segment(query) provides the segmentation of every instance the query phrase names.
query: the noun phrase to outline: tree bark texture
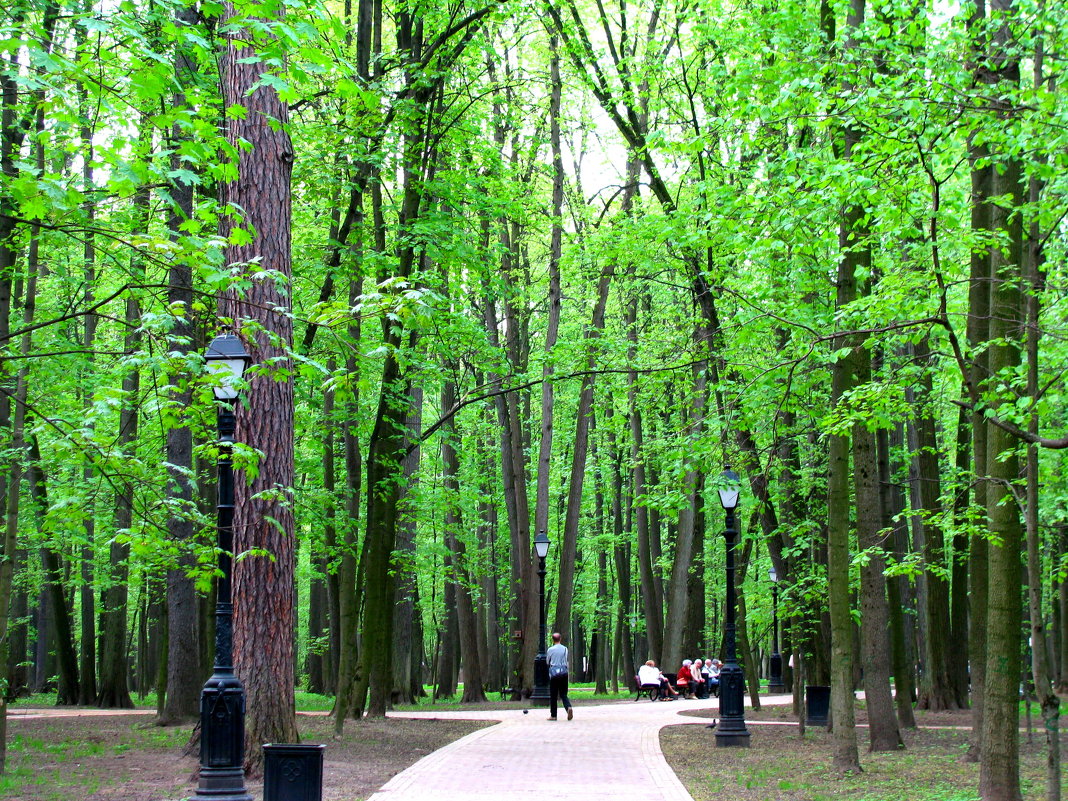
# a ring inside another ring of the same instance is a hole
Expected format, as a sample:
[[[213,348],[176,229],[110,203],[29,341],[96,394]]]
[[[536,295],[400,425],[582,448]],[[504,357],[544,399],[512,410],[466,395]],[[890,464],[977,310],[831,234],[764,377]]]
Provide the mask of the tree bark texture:
[[[223,226],[226,236],[241,228],[250,233],[247,244],[230,243],[225,252],[226,263],[257,271],[271,271],[271,277],[256,277],[243,296],[231,291],[222,307],[241,335],[255,364],[242,405],[237,409],[237,442],[263,452],[254,474],[238,470],[235,482],[234,544],[234,666],[247,691],[246,760],[253,772],[259,772],[263,742],[298,742],[294,702],[294,519],[291,500],[294,474],[294,407],[292,366],[288,351],[292,347],[291,296],[291,208],[290,179],[294,154],[287,130],[288,110],[272,86],[257,85],[264,69],[246,38],[255,39],[252,27],[229,31],[220,67],[224,107],[243,106],[245,113],[227,118],[227,138],[239,156],[236,180],[221,187],[224,207],[239,208],[244,217]],[[233,6],[226,3],[223,24],[240,24]]]
[[[415,703],[416,692],[420,687],[417,676],[420,666],[417,652],[422,651],[412,637],[418,629],[415,623],[420,613],[416,603],[418,588],[414,566],[416,530],[415,514],[405,514],[399,523],[397,537],[397,596],[393,611],[393,678],[392,703]],[[412,384],[410,388],[410,410],[405,426],[408,438],[403,466],[403,490],[401,502],[403,508],[418,481],[418,470],[422,453],[421,445],[423,394],[422,387]]]
[[[168,535],[178,549],[177,564],[167,572],[166,583],[167,627],[166,684],[164,704],[159,720],[164,724],[174,724],[195,719],[199,713],[199,702],[204,678],[200,666],[201,643],[199,635],[198,605],[194,581],[190,574],[195,562],[193,547],[193,435],[189,425],[175,425],[167,430],[165,450],[168,467],[167,493],[177,511],[167,521]],[[179,256],[171,263],[168,273],[168,303],[180,305],[182,312],[176,316],[168,346],[175,353],[187,353],[195,347],[193,316],[193,285],[192,264]],[[182,236],[181,225],[194,215],[194,189],[191,183],[179,177],[174,179],[169,189],[171,203],[166,225],[172,242],[178,242]],[[187,102],[184,87],[198,78],[195,61],[180,47],[175,53],[175,70],[178,86],[172,102],[175,108],[184,108]],[[185,376],[172,376],[170,399],[176,409],[184,410],[192,404],[192,391],[182,384]],[[175,11],[175,22],[180,26],[194,26],[200,17],[193,6],[179,6]],[[176,124],[171,131],[172,141],[181,142],[188,138],[181,126]],[[182,163],[176,146],[171,165],[173,170],[178,171]]]
[[[987,424],[987,512],[989,531],[986,666],[980,778],[980,793],[983,801],[1021,801],[1019,779],[1019,683],[1021,672],[1021,553],[1024,547],[1018,500],[1011,485],[1020,478],[1020,466],[1016,451],[1017,441],[1011,434],[992,424]],[[1024,339],[1020,289],[1022,246],[1022,227],[1018,210],[1023,200],[1019,163],[1010,160],[995,177],[994,194],[1011,198],[1011,208],[995,207],[992,225],[1006,235],[1006,250],[992,250],[992,266],[989,365],[992,378],[1017,369]],[[995,400],[995,407],[1002,402],[1013,403],[1012,397]]]
[[[861,659],[869,726],[869,751],[896,751],[904,745],[899,729],[890,686],[891,658],[885,570],[886,564],[883,536],[883,520],[875,433],[862,424],[855,424],[852,433],[852,450],[856,522],[859,548],[868,552],[867,559],[861,566],[860,602],[861,606]],[[862,349],[858,354],[858,381],[863,382],[870,380],[869,352]]]

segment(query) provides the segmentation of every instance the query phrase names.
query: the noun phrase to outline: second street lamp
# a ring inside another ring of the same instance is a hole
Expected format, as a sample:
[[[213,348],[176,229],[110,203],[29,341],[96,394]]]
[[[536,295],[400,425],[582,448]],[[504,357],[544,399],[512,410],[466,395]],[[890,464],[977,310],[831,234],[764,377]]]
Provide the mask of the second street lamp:
[[[769,576],[772,584],[773,606],[773,634],[772,651],[769,661],[769,677],[768,692],[777,694],[786,693],[786,688],[783,682],[782,659],[779,648],[777,610],[777,591],[778,577],[776,569],[772,567],[769,571]]]
[[[547,631],[545,601],[545,578],[546,574],[545,561],[550,545],[546,532],[542,530],[537,533],[534,540],[534,548],[539,560],[539,633],[538,650],[534,663],[534,686],[531,700],[534,705],[547,706],[550,700],[549,687],[549,674],[546,651],[547,645]]]
[[[215,659],[213,674],[203,686],[201,702],[200,770],[197,790],[191,801],[253,801],[244,784],[244,732],[245,698],[243,685],[234,673],[232,661],[232,608],[231,594],[234,496],[231,453],[234,442],[235,420],[233,401],[237,398],[240,379],[251,358],[237,337],[228,333],[217,337],[210,343],[205,357],[208,372],[219,380],[213,389],[217,402],[217,422],[219,439],[218,474],[217,537],[219,577],[217,589],[216,608]]]
[[[736,649],[735,548],[738,534],[735,521],[735,511],[739,499],[740,477],[727,466],[720,477],[720,501],[726,513],[726,580],[725,661],[720,674],[719,706],[720,718],[715,735],[717,747],[748,747],[750,743],[750,734],[746,728],[744,717],[744,675],[737,661]]]

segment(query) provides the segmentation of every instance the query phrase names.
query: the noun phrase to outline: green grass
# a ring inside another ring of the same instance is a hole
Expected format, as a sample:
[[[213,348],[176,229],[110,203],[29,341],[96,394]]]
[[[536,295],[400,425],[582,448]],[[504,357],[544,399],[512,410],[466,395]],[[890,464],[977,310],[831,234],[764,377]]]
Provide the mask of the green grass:
[[[333,708],[334,700],[334,696],[323,695],[299,690],[295,692],[296,700],[296,709],[300,712],[314,712],[329,711]]]
[[[102,735],[90,728],[85,734],[71,737],[71,729],[49,725],[46,730],[31,736],[13,734],[8,740],[7,772],[0,777],[0,799],[24,799],[30,787],[35,788],[33,798],[48,801],[68,801],[72,798],[86,798],[101,791],[102,778],[78,767],[106,757],[117,757],[132,751],[179,749],[186,744],[189,734],[187,729],[130,726]],[[122,783],[122,776],[104,776],[103,782]]]

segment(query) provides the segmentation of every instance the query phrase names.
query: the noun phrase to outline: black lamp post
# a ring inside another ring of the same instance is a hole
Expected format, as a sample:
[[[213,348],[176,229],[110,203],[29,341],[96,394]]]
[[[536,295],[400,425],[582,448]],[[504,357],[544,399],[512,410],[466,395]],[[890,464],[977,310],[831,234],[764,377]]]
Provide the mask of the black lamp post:
[[[235,421],[233,402],[238,394],[238,382],[251,359],[237,336],[227,333],[218,336],[210,343],[205,357],[208,371],[219,379],[213,390],[217,401],[217,423],[219,439],[217,529],[218,564],[221,575],[218,581],[216,607],[215,659],[213,674],[203,687],[201,702],[200,768],[198,787],[192,801],[253,801],[244,784],[244,729],[245,699],[243,685],[234,673],[232,662],[232,608],[231,594],[234,496],[231,452],[234,441]]]
[[[549,687],[549,673],[546,654],[547,646],[547,631],[545,601],[545,578],[546,574],[545,561],[550,545],[546,532],[542,530],[537,533],[533,542],[536,553],[539,559],[539,568],[538,573],[540,582],[539,597],[539,649],[536,655],[534,665],[534,686],[531,700],[534,705],[543,706],[548,705],[550,700]]]
[[[777,611],[777,592],[778,576],[774,565],[769,571],[769,576],[772,583],[773,605],[773,633],[772,653],[769,660],[769,677],[768,692],[777,694],[786,693],[786,688],[783,682],[782,665],[782,657],[779,649]]]
[[[744,678],[742,670],[737,661],[736,648],[735,546],[738,532],[736,528],[735,513],[739,498],[740,477],[727,466],[720,477],[720,501],[726,513],[726,584],[725,663],[721,669],[719,699],[720,717],[715,736],[717,747],[748,747],[750,735],[745,726],[744,713]]]

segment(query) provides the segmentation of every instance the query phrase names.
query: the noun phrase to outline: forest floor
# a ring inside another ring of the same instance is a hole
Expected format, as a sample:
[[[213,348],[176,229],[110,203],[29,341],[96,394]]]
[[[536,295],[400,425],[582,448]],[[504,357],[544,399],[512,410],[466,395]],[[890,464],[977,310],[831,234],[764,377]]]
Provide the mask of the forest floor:
[[[56,715],[30,716],[38,710],[21,708],[9,719],[8,772],[0,778],[0,800],[12,801],[174,801],[191,796],[196,790],[197,753],[188,748],[192,727],[156,727],[150,714],[93,714],[96,710],[84,709],[85,715]],[[298,715],[298,723],[303,743],[325,743],[323,801],[353,801],[370,796],[394,775],[434,751],[490,723],[479,721],[410,719],[397,718],[347,723],[342,740],[333,740],[332,720],[324,715]],[[262,797],[262,781],[248,781],[248,790],[257,798]]]
[[[971,711],[931,713],[916,711],[918,729],[902,730],[905,748],[894,753],[868,753],[867,715],[861,702],[857,708],[858,742],[862,773],[841,777],[831,772],[832,754],[831,734],[824,727],[808,727],[803,739],[799,736],[797,721],[790,707],[765,707],[760,711],[744,710],[750,736],[750,749],[717,749],[690,726],[669,726],[660,730],[660,743],[666,759],[696,801],[723,801],[829,801],[840,799],[861,801],[978,801],[979,764],[963,761],[969,745]],[[1045,799],[1045,765],[1048,751],[1038,715],[1030,741],[1021,715],[1020,759],[1021,784],[1025,801]],[[713,719],[717,713],[705,710],[682,714]],[[1068,740],[1062,727],[1062,754]]]
[[[838,778],[831,773],[831,739],[825,729],[810,727],[802,740],[789,707],[766,707],[759,712],[745,710],[752,743],[749,749],[716,749],[710,731],[687,724],[662,728],[659,740],[666,759],[695,801],[730,798],[736,801],[820,801],[834,799],[893,801],[916,798],[917,789],[927,801],[972,801],[978,797],[978,765],[962,761],[968,745],[970,713],[916,713],[921,729],[904,732],[906,749],[890,754],[867,754],[867,728],[858,729],[863,774]],[[8,773],[0,779],[0,801],[172,801],[190,796],[196,790],[197,755],[187,748],[192,727],[155,727],[151,714],[94,714],[95,710],[19,709],[9,719]],[[488,724],[484,721],[398,718],[348,723],[341,741],[333,741],[331,722],[325,715],[299,715],[302,741],[327,743],[323,801],[355,801],[368,797],[393,776],[426,755]],[[1021,775],[1026,800],[1044,798],[1045,742],[1037,721],[1032,743],[1021,732]],[[527,704],[500,702],[473,707],[483,712],[491,709],[516,710]],[[704,718],[716,717],[715,710],[685,710],[684,702],[677,705],[683,715]],[[249,782],[248,791],[261,798],[262,783]],[[864,708],[858,708],[858,724],[866,723]]]

